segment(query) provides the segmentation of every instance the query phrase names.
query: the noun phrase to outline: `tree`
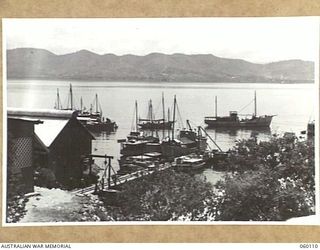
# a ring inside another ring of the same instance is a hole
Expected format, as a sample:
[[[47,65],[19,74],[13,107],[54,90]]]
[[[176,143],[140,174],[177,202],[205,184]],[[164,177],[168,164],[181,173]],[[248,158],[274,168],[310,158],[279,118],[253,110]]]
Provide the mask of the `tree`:
[[[116,206],[112,207],[108,206],[108,210],[112,217],[118,220],[146,220],[157,221],[180,220],[206,220],[213,217],[215,211],[212,205],[215,196],[212,185],[208,183],[184,173],[179,173],[169,168],[168,170],[156,172],[151,175],[145,176],[136,181],[132,181],[124,185]]]
[[[313,141],[309,140],[307,141],[289,140],[285,137],[281,138],[274,138],[267,142],[258,142],[254,139],[244,140],[238,142],[228,161],[229,168],[234,173],[226,177],[225,181],[219,183],[218,188],[225,194],[220,198],[218,207],[219,213],[218,220],[239,220],[243,221],[252,220],[286,220],[293,217],[309,215],[314,213],[315,188],[314,145]]]

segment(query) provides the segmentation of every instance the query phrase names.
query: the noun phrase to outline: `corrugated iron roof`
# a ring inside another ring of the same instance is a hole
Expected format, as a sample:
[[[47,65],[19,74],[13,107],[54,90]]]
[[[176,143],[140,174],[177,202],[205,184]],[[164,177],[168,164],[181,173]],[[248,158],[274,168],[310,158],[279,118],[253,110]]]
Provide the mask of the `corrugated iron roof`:
[[[45,109],[33,109],[13,108],[7,108],[7,113],[9,118],[12,117],[26,117],[49,118],[68,119],[72,117],[77,115],[77,111],[69,110],[65,110]]]
[[[36,134],[46,147],[49,147],[53,142],[66,125],[70,119],[77,116],[77,111],[67,110],[42,109],[29,109],[29,110],[18,108],[8,108],[7,111],[8,118],[28,120],[33,121],[38,121],[42,123],[36,125],[34,129]],[[86,128],[78,121],[81,127],[90,135],[92,139],[96,139],[95,138],[92,133]]]
[[[28,118],[18,117],[11,116],[7,118],[10,118],[8,119],[23,121],[27,122],[31,122],[35,124],[38,124],[43,122],[39,119],[32,118]]]

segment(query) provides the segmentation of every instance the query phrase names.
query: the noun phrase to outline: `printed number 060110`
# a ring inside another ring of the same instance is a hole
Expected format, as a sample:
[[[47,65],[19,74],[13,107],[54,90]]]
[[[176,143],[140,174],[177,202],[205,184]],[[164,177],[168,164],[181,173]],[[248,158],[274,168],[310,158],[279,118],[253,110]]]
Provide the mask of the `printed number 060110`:
[[[318,244],[300,244],[300,248],[309,249],[310,248],[314,248],[314,249],[318,248]]]

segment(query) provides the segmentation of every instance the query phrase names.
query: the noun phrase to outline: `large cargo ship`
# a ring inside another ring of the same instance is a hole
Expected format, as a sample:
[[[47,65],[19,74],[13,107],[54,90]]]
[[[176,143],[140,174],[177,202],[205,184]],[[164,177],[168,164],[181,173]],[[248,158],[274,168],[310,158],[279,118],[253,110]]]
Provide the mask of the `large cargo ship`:
[[[254,114],[241,118],[237,111],[231,111],[229,112],[229,116],[218,116],[217,113],[217,96],[215,99],[215,116],[207,117],[205,117],[204,121],[208,126],[212,128],[221,127],[228,128],[226,127],[243,128],[254,128],[269,127],[271,123],[274,116],[275,115],[266,115],[258,116],[257,113],[257,108],[256,93],[255,91],[254,98]]]

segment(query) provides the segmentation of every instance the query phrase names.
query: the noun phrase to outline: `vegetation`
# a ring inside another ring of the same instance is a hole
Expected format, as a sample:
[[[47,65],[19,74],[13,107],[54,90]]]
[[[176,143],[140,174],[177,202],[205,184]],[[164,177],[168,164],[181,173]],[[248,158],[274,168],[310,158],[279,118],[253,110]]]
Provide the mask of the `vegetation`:
[[[281,138],[275,137],[268,141],[260,142],[255,138],[238,141],[227,160],[219,166],[227,169],[225,178],[214,187],[209,183],[188,173],[177,172],[173,169],[159,171],[121,185],[121,191],[113,200],[108,197],[101,201],[94,196],[84,197],[84,203],[81,209],[71,214],[70,221],[174,221],[178,220],[211,221],[217,220],[230,221],[282,221],[290,218],[315,214],[315,177],[314,144],[312,140],[299,141],[296,137],[286,136]],[[19,196],[15,196],[9,203],[8,221],[15,222],[23,215],[24,203]]]
[[[215,187],[203,180],[197,179],[192,175],[184,173],[180,173],[170,169],[142,177],[138,180],[126,183],[122,187],[122,191],[111,204],[110,199],[106,199],[103,206],[99,201],[95,201],[90,210],[85,211],[83,220],[94,218],[94,220],[135,221],[143,220],[158,221],[190,220],[197,221],[211,221],[215,220],[232,221],[282,221],[290,218],[314,214],[315,194],[314,142],[310,140],[306,141],[299,141],[295,138],[290,136],[281,138],[276,137],[266,142],[259,142],[254,138],[238,141],[234,149],[230,152],[230,156],[223,166],[228,168],[224,181],[220,181]]]
[[[233,221],[238,220],[242,221],[255,220],[263,221],[280,220],[286,220],[290,218],[309,215],[314,213],[315,197],[315,178],[314,155],[314,142],[310,140],[304,141],[299,141],[295,138],[291,136],[280,138],[274,138],[267,142],[259,142],[254,138],[247,140],[238,141],[238,142],[226,164],[232,173],[226,177],[225,181],[218,183],[218,188],[225,194],[219,198],[219,204],[217,208],[220,212],[215,219],[219,220]]]
[[[136,181],[130,182],[124,185],[120,194],[116,202],[113,206],[107,205],[108,215],[117,220],[146,220],[157,221],[180,220],[211,220],[214,215],[214,193],[212,185],[199,179],[195,179],[188,174],[176,172],[169,168],[168,170],[157,172],[151,175],[145,176]],[[213,209],[208,209],[208,207]]]

